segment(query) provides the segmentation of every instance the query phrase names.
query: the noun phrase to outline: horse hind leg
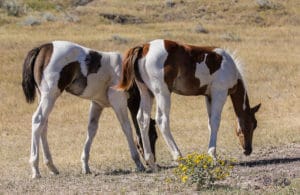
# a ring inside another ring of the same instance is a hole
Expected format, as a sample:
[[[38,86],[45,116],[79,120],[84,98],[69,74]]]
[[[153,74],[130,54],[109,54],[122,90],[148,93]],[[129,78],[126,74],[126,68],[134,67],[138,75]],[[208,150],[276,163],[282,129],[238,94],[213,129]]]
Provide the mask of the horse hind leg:
[[[49,169],[51,174],[55,174],[55,175],[59,174],[59,172],[55,166],[53,162],[49,147],[47,139],[48,123],[48,118],[45,123],[44,129],[42,131],[41,136],[41,140],[43,149],[44,159],[44,163],[48,168]]]
[[[127,102],[128,106],[131,116],[136,132],[136,137],[137,135],[136,141],[136,145],[141,156],[144,158],[144,149],[142,141],[141,133],[137,119],[137,115],[138,113],[141,100],[140,94],[138,90],[137,85],[134,83],[133,87],[128,91],[130,95],[130,96]],[[150,118],[149,136],[150,140],[150,144],[151,150],[154,156],[154,161],[156,161],[155,148],[155,144],[157,140],[157,134],[155,126],[155,120],[154,120]]]
[[[88,162],[89,160],[90,149],[94,138],[97,132],[99,119],[103,109],[100,105],[92,101],[90,105],[89,119],[88,128],[87,138],[86,139],[81,157],[82,165],[82,173],[86,174],[90,174],[91,173]]]
[[[150,93],[146,85],[145,84],[138,81],[136,81],[140,94],[141,99],[139,109],[136,117],[140,130],[141,137],[142,141],[144,154],[144,158],[148,166],[149,165],[151,169],[151,171],[157,172],[158,168],[155,162],[154,148],[151,148],[150,140],[149,139],[150,132],[154,131],[156,135],[155,128],[150,127],[152,128],[149,130],[149,125],[151,125],[151,121],[151,117],[150,117],[153,100],[153,98]],[[153,121],[152,125],[154,125]],[[153,138],[150,137],[152,140]]]
[[[178,160],[179,157],[181,157],[181,153],[176,144],[170,130],[170,123],[169,119],[170,109],[170,93],[160,94],[155,94],[157,107],[156,112],[156,122],[158,125],[165,141],[172,155],[174,161]]]
[[[46,153],[44,155],[49,159],[51,159],[51,157],[48,145],[45,138],[46,138],[45,133],[45,127],[47,124],[48,117],[54,105],[56,98],[57,97],[52,97],[48,94],[45,96],[42,94],[41,100],[37,109],[32,118],[32,134],[31,149],[30,162],[32,170],[32,178],[39,178],[40,174],[38,166],[39,162],[39,142],[41,138],[42,140],[43,146],[45,150]]]

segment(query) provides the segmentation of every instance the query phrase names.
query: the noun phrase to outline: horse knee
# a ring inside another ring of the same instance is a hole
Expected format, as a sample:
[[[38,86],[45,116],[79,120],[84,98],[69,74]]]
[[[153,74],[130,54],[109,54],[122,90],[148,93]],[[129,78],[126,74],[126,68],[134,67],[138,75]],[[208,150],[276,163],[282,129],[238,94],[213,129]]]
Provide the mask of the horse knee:
[[[32,130],[34,134],[41,133],[41,132],[43,128],[41,128],[45,125],[46,121],[46,118],[41,115],[43,114],[39,113],[37,114],[35,114],[32,118]]]
[[[139,111],[137,115],[137,120],[141,128],[141,131],[147,131],[148,133],[149,129],[148,129],[150,122],[150,115],[142,111]]]
[[[166,115],[157,115],[156,120],[157,123],[160,128],[160,129],[163,133],[166,129],[168,125],[168,119]]]

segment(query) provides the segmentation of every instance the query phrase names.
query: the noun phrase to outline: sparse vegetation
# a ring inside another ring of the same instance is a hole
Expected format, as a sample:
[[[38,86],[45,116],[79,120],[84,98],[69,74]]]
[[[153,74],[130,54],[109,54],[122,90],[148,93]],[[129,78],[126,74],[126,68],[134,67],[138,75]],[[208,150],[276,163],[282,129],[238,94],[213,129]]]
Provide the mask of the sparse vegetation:
[[[16,16],[16,17],[20,16],[25,13],[25,9],[23,5],[19,1],[15,0],[10,0],[12,1],[6,0],[2,0],[0,3],[0,8],[4,9],[6,11],[7,15],[12,16]]]
[[[213,185],[216,181],[223,180],[230,175],[230,173],[233,168],[233,160],[224,160],[219,157],[215,160],[207,154],[203,154],[191,153],[186,156],[179,159],[179,165],[174,171],[176,175],[181,181],[181,182],[189,184],[189,185],[196,184],[198,190],[201,190],[203,188],[213,188]]]
[[[109,192],[122,193],[133,192],[139,194],[174,194],[178,193],[189,194],[195,193],[191,187],[174,182],[167,182],[173,175],[174,168],[170,167],[171,158],[163,139],[159,136],[157,147],[157,161],[163,168],[157,173],[135,173],[124,135],[112,110],[105,109],[100,119],[99,129],[92,146],[90,163],[92,175],[82,175],[80,157],[86,136],[89,102],[65,93],[59,98],[49,119],[48,137],[54,161],[61,174],[57,176],[50,175],[40,159],[42,179],[35,181],[29,180],[31,171],[28,162],[29,158],[31,134],[31,118],[36,106],[26,104],[21,88],[22,65],[27,52],[38,45],[55,40],[69,40],[98,50],[124,52],[131,47],[158,38],[165,38],[195,45],[218,46],[235,51],[245,64],[243,68],[252,105],[261,102],[262,106],[257,115],[258,127],[254,133],[253,154],[247,157],[243,155],[234,132],[236,121],[230,100],[225,104],[218,136],[217,150],[220,155],[238,159],[230,175],[224,180],[215,182],[215,189],[201,189],[200,193],[229,194],[247,194],[251,192],[258,194],[300,194],[300,163],[299,159],[300,141],[299,133],[300,121],[300,91],[299,66],[300,26],[300,10],[298,1],[289,0],[285,1],[269,0],[276,5],[280,3],[280,8],[261,10],[255,1],[242,0],[224,1],[173,0],[175,6],[167,8],[166,1],[106,0],[94,0],[83,6],[74,6],[71,1],[45,0],[40,10],[22,6],[26,5],[27,0],[19,1],[21,14],[9,15],[3,4],[4,0],[0,0],[0,122],[0,194],[95,194]],[[185,97],[172,94],[172,103],[170,123],[174,138],[184,155],[192,152],[207,153],[208,140],[207,117],[204,97]],[[118,15],[129,15],[142,19],[141,23],[133,23],[119,24],[99,16],[100,12]],[[40,25],[32,26],[19,25],[31,16],[41,21]],[[197,33],[194,28],[201,23],[210,33]],[[42,13],[51,13],[57,19],[47,23]],[[221,36],[228,33],[233,34],[233,40],[226,40]],[[66,13],[73,16],[77,22],[68,22]]]

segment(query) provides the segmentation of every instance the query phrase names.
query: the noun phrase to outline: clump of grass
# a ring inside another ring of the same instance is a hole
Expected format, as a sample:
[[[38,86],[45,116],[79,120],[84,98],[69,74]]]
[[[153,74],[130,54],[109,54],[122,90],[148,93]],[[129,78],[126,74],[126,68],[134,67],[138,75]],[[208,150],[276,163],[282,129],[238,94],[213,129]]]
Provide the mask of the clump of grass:
[[[241,40],[241,39],[237,34],[233,33],[226,33],[222,35],[221,34],[221,38],[226,41],[240,42]]]
[[[24,20],[22,24],[25,26],[36,26],[41,24],[41,21],[37,18],[33,16],[30,16],[28,17]]]
[[[222,180],[229,176],[231,171],[233,168],[233,160],[224,160],[219,157],[215,160],[207,154],[202,154],[192,153],[184,157],[179,159],[179,166],[174,170],[175,174],[179,180],[183,183],[190,184],[188,185],[196,184],[198,190],[204,187],[212,187],[215,181]]]
[[[202,24],[199,24],[195,27],[194,32],[198,33],[202,33],[207,34],[209,31],[205,28],[204,28]]]
[[[4,9],[7,14],[7,15],[11,16],[15,16],[18,17],[22,15],[25,11],[24,5],[18,1],[14,0],[9,1],[7,0],[2,0],[0,3],[0,7]]]
[[[53,2],[46,0],[25,0],[24,2],[26,5],[27,6],[32,9],[38,11],[48,10],[52,10],[55,9],[56,6],[55,5]]]
[[[117,34],[113,34],[115,35],[112,35],[111,40],[112,41],[119,44],[127,44],[129,42],[128,38],[123,37]]]
[[[279,9],[284,7],[281,4],[275,3],[269,0],[256,0],[256,3],[259,9],[262,10]]]
[[[165,3],[166,6],[171,8],[175,6],[177,4],[172,0],[166,0]]]

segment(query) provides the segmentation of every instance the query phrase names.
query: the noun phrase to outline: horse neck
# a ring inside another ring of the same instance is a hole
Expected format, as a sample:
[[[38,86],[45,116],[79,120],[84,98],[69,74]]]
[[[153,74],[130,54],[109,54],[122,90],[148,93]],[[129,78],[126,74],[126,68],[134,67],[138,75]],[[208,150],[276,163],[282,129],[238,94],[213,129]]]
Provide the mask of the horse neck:
[[[248,118],[250,111],[250,106],[248,97],[246,89],[244,83],[242,79],[238,79],[238,81],[235,87],[235,88],[234,92],[230,94],[231,99],[233,104],[234,110],[238,119],[239,125],[242,126],[247,116]]]

